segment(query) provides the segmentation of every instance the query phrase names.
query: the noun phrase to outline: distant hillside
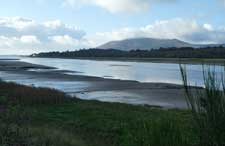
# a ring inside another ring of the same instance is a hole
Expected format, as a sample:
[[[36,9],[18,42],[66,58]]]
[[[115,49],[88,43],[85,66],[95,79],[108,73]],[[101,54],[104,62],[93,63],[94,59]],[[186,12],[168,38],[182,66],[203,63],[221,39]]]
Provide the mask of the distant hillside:
[[[102,45],[96,48],[103,49],[115,49],[127,51],[139,49],[140,50],[147,50],[163,48],[177,48],[190,47],[197,48],[211,46],[220,46],[218,45],[211,44],[207,45],[200,45],[192,44],[176,39],[163,39],[145,38],[134,38],[130,39],[127,39],[119,41],[112,41]]]

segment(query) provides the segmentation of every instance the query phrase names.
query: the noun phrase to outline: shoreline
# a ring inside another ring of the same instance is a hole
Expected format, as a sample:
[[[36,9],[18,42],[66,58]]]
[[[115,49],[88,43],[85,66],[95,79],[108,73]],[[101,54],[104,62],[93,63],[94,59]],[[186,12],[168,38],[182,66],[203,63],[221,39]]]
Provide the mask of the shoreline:
[[[18,61],[0,61],[0,72],[6,77],[2,77],[3,80],[14,81],[14,82],[32,86],[37,86],[55,88],[70,94],[77,96],[82,99],[91,100],[97,100],[105,102],[118,102],[132,104],[145,105],[160,106],[166,108],[177,108],[186,109],[187,107],[182,85],[171,84],[165,83],[143,83],[135,81],[124,80],[114,79],[107,79],[99,77],[86,76],[80,75],[70,75],[65,73],[68,71],[59,70],[51,67],[39,65]],[[45,70],[43,71],[37,71],[39,70]]]
[[[114,146],[115,143],[121,143],[121,139],[125,144],[128,142],[133,144],[132,140],[137,137],[137,133],[139,136],[138,140],[143,141],[142,136],[153,135],[150,133],[145,131],[146,128],[154,128],[158,132],[162,132],[162,129],[169,128],[168,132],[173,134],[171,137],[176,133],[178,127],[181,132],[177,133],[179,136],[188,137],[192,138],[195,134],[192,130],[191,112],[189,110],[173,109],[163,109],[158,106],[150,106],[148,105],[138,106],[130,104],[120,103],[101,102],[93,100],[90,101],[86,100],[81,100],[77,98],[71,98],[61,91],[45,88],[38,88],[20,85],[13,83],[2,82],[0,82],[1,87],[0,98],[1,98],[0,111],[3,120],[0,121],[1,126],[0,135],[6,130],[11,132],[11,128],[19,128],[24,131],[18,133],[17,135],[26,136],[26,142],[30,144],[32,141],[40,138],[43,143],[46,139],[46,144],[52,143],[54,145],[68,145],[68,143],[72,145],[87,146],[87,145],[100,146]],[[9,139],[14,138],[14,135],[5,135]],[[190,143],[194,143],[195,139],[191,139]],[[75,139],[76,144],[72,143]],[[127,139],[127,135],[129,135],[129,139]],[[49,139],[49,134],[52,137]]]
[[[225,66],[225,59],[218,59],[200,58],[136,58],[118,57],[70,57],[72,58],[66,57],[34,57],[28,56],[26,57],[37,58],[50,58],[67,59],[71,59],[88,60],[105,61],[112,61],[137,62],[143,62],[160,63],[166,63],[171,64],[169,63],[176,64],[183,64],[200,65],[204,65],[202,64],[208,65],[212,65]]]
[[[23,62],[18,59],[0,59],[0,71],[21,71],[31,69],[55,69],[57,68],[46,66],[40,65],[28,63],[27,62]]]

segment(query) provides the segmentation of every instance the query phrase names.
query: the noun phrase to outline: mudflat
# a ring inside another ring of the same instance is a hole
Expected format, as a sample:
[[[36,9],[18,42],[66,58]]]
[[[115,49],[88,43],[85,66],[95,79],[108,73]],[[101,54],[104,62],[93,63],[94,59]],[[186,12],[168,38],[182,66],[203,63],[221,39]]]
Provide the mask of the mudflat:
[[[0,70],[3,71],[18,71],[22,70],[21,71],[29,69],[53,69],[55,68],[51,67],[40,65],[33,64],[19,61],[20,60],[12,59],[1,59],[0,62]]]
[[[16,60],[0,60],[0,76],[3,80],[12,81],[28,85],[37,86],[41,86],[45,87],[56,88],[76,97],[88,100],[98,100],[106,102],[118,102],[132,104],[150,105],[163,107],[166,108],[179,108],[183,109],[187,108],[187,106],[183,89],[183,86],[174,84],[162,83],[142,83],[140,82],[127,80],[109,79],[98,77],[70,74],[71,73],[77,73],[66,70],[59,70],[52,67],[39,65],[23,62]]]

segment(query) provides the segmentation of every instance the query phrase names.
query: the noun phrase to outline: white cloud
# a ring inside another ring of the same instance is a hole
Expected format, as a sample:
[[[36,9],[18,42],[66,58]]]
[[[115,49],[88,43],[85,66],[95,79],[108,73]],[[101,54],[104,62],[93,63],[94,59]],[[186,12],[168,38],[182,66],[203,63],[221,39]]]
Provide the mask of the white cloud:
[[[76,27],[67,25],[63,23],[59,20],[50,21],[39,23],[33,20],[25,18],[17,17],[0,17],[0,51],[4,50],[4,52],[10,52],[15,51],[15,53],[20,52],[17,50],[27,50],[28,53],[30,48],[30,53],[36,49],[35,51],[49,51],[52,49],[56,50],[65,49],[78,49],[88,45],[86,40],[83,37],[87,34],[82,30],[81,30]],[[52,41],[54,37],[55,41]]]
[[[24,18],[18,17],[0,17],[0,26],[2,27],[6,27],[14,29],[19,29],[17,30],[21,29],[35,25],[35,22],[32,20]]]
[[[194,20],[187,20],[179,18],[178,18],[173,19],[160,21],[156,21],[155,23],[142,27],[138,28],[130,28],[132,27],[123,28],[109,32],[106,32],[96,33],[96,35],[89,38],[90,39],[94,40],[96,46],[97,46],[108,41],[115,40],[119,40],[128,38],[143,37],[161,38],[168,39],[175,39],[173,38],[179,39],[193,43],[202,43],[200,44],[209,43],[225,43],[225,30],[223,29],[215,28],[211,25],[207,23],[203,24],[200,24]]]
[[[48,21],[43,23],[45,27],[51,28],[55,29],[61,26],[63,26],[63,23],[59,20],[56,20],[52,21]]]
[[[38,37],[34,36],[30,35],[31,36],[21,36],[20,40],[21,40],[22,43],[29,44],[37,44],[42,43],[36,38]]]
[[[78,44],[78,41],[75,39],[74,39],[71,37],[67,35],[63,35],[65,36],[54,36],[49,39],[53,39],[51,40],[59,44],[64,45],[71,45]]]
[[[150,6],[150,1],[148,0],[96,0],[95,3],[97,5],[110,11],[111,12],[115,13],[116,12],[138,12],[143,10],[147,10]]]
[[[203,25],[203,28],[209,31],[213,31],[213,27],[209,24],[208,25],[207,23]]]
[[[26,35],[32,35],[36,36],[40,39],[45,40],[50,36],[64,35],[68,35],[76,39],[81,39],[85,34],[85,32],[75,27],[69,26],[65,24],[58,20],[51,21],[40,23],[38,23],[33,20],[28,19],[24,18],[16,17],[0,17],[0,35],[9,36],[7,37],[15,36],[20,37]]]
[[[194,43],[225,43],[225,28],[218,28],[208,23],[201,24],[194,20],[184,19],[178,18],[167,20],[161,20],[145,26],[137,28],[133,27],[128,27],[115,30],[107,32],[99,32],[92,36],[88,35],[83,31],[77,28],[63,23],[59,20],[43,22],[44,23],[39,23],[33,20],[23,18],[15,17],[11,18],[7,17],[2,17],[4,18],[0,18],[0,50],[1,54],[28,54],[38,52],[49,51],[53,51],[72,50],[79,49],[85,47],[96,47],[100,45],[109,41],[125,39],[129,38],[142,37],[162,38],[169,39],[178,39]]]
[[[105,9],[113,13],[122,12],[138,12],[148,10],[152,4],[160,2],[172,2],[177,0],[64,0],[64,1],[62,4],[63,7],[69,6],[74,8],[75,7],[79,7],[82,5],[94,5]]]
[[[80,4],[85,3],[85,0],[64,0],[61,5],[63,6],[61,7],[70,7],[74,8],[80,6]]]
[[[27,39],[24,39],[24,36],[23,38],[11,37],[0,36],[0,49],[1,55],[8,54],[28,54],[32,52],[37,52],[38,50],[34,47],[37,45],[33,45],[32,43],[27,43]]]

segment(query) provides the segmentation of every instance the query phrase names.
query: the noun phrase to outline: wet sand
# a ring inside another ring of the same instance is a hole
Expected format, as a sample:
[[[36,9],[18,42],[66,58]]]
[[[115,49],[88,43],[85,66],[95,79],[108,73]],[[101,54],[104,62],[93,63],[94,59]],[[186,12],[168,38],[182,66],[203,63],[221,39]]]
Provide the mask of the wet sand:
[[[77,72],[73,72],[66,70],[58,70],[55,68],[18,61],[0,60],[0,76],[3,80],[12,81],[23,84],[35,86],[39,86],[55,88],[61,90],[71,95],[74,95],[79,98],[89,100],[98,100],[108,102],[119,102],[131,104],[151,105],[158,106],[166,108],[187,108],[182,86],[173,84],[161,83],[141,83],[136,81],[109,79],[97,77],[78,75],[74,74]]]
[[[54,69],[56,68],[45,66],[32,64],[30,63],[22,62],[16,59],[0,59],[0,71],[21,71],[29,69]]]

